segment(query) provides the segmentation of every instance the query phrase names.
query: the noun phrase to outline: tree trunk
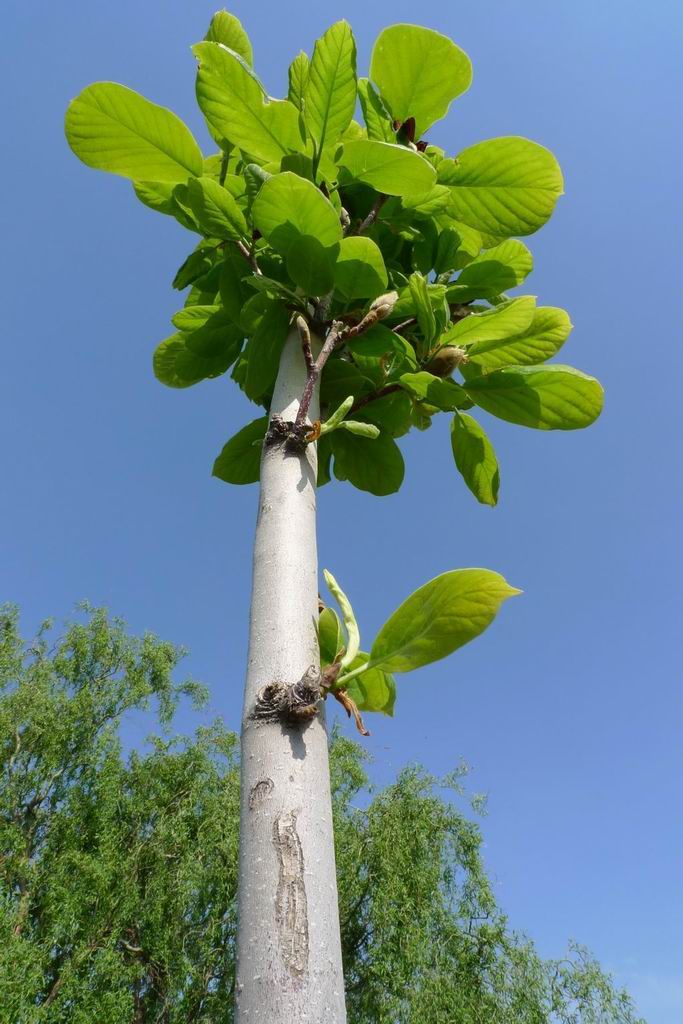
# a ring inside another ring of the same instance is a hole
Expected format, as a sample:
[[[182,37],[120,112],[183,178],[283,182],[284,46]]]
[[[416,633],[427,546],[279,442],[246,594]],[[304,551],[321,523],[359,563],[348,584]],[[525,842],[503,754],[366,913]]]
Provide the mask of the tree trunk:
[[[319,668],[317,633],[318,589],[316,534],[316,451],[312,443],[300,454],[286,452],[282,444],[264,445],[254,554],[249,653],[242,728],[239,899],[236,999],[237,1024],[345,1024],[345,1011],[332,824],[327,739],[322,701],[316,716],[295,724],[252,717],[264,687],[274,683],[295,684],[312,667]],[[298,332],[294,331],[286,340],[270,413],[292,422],[307,378]],[[317,394],[310,409],[312,419],[317,416]]]

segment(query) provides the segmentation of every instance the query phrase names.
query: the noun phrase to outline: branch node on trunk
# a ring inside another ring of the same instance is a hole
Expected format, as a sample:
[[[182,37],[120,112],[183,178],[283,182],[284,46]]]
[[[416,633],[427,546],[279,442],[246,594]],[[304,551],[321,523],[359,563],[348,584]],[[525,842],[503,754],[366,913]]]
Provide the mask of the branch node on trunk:
[[[280,721],[290,724],[302,724],[316,716],[319,710],[318,703],[321,698],[321,678],[319,670],[311,665],[306,673],[295,684],[287,684],[280,681],[274,681],[266,685],[258,692],[255,707],[250,717],[257,722]]]
[[[307,423],[298,424],[293,421],[287,421],[278,416],[274,415],[271,419],[264,443],[266,448],[278,446],[283,446],[288,453],[297,454],[303,454],[309,442],[308,436],[311,432],[311,425]]]

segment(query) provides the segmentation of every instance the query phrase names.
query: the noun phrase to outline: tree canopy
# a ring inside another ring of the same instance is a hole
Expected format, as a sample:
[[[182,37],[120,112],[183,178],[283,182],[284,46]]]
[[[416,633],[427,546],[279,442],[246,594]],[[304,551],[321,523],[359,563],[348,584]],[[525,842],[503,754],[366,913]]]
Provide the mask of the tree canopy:
[[[31,641],[21,639],[16,608],[5,608],[0,615],[0,1020],[9,1024],[217,1024],[232,1021],[233,1003],[239,804],[238,746],[235,735],[218,721],[189,737],[170,734],[174,712],[180,700],[203,701],[204,689],[193,681],[173,681],[183,650],[152,636],[130,637],[123,623],[91,608],[57,638],[47,623]],[[462,768],[438,781],[418,766],[404,769],[393,784],[378,792],[369,788],[363,751],[338,733],[330,744],[336,849],[348,1011],[353,1024],[642,1024],[628,995],[618,990],[587,950],[573,944],[560,960],[543,960],[528,939],[512,930],[495,899],[482,861],[480,828],[465,798]],[[119,732],[123,716],[154,707],[161,729],[143,748],[124,753]]]

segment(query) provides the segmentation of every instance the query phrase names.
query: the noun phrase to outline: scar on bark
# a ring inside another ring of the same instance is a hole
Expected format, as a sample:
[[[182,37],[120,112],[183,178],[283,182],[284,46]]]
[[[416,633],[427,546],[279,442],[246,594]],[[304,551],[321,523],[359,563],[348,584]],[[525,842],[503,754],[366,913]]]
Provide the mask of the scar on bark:
[[[304,860],[303,851],[297,829],[297,810],[277,816],[273,824],[273,840],[279,863],[279,872],[276,896],[275,919],[282,959],[289,972],[298,978],[307,970],[309,953],[309,934],[306,890],[304,880]]]
[[[266,777],[255,783],[250,792],[248,804],[250,810],[254,810],[258,805],[262,803],[270,796],[274,789],[274,783],[272,779]]]
[[[318,702],[322,696],[320,671],[311,665],[300,680],[293,684],[276,681],[269,683],[258,692],[251,718],[256,721],[265,722],[278,720],[291,724],[304,724],[318,714]]]

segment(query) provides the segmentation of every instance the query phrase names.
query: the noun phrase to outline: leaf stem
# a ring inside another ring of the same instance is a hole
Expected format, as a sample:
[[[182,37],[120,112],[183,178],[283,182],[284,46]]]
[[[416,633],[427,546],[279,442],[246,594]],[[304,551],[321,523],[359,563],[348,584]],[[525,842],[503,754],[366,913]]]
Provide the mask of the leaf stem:
[[[374,203],[366,218],[360,223],[355,232],[356,235],[359,235],[370,228],[375,222],[383,206],[389,197],[384,194],[380,194]]]
[[[259,276],[262,276],[262,272],[259,267],[254,251],[245,245],[241,240],[237,240],[235,244],[238,250],[250,265],[254,273]]]

